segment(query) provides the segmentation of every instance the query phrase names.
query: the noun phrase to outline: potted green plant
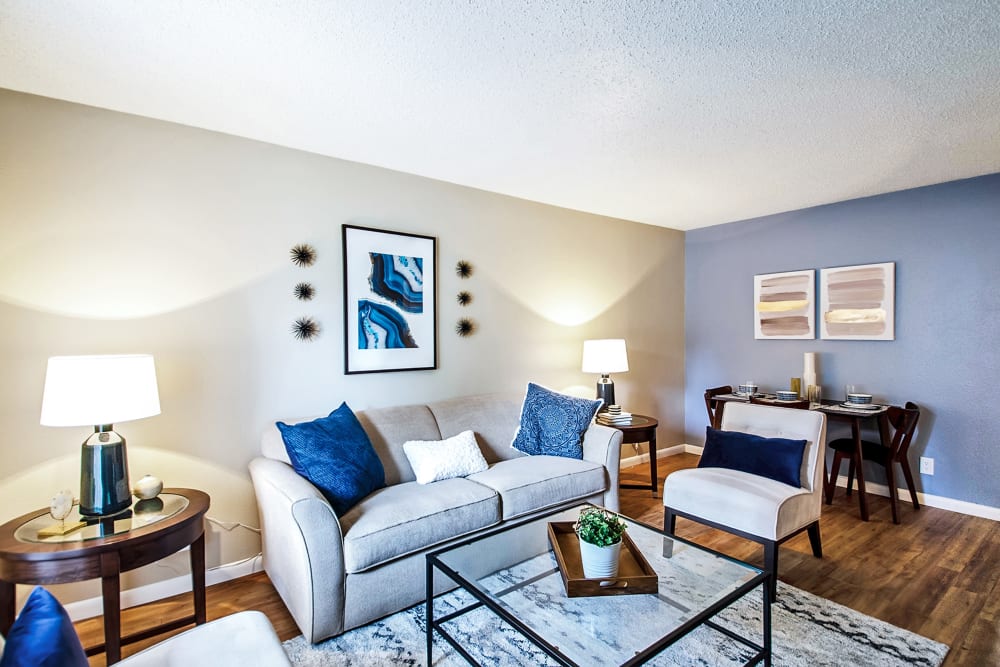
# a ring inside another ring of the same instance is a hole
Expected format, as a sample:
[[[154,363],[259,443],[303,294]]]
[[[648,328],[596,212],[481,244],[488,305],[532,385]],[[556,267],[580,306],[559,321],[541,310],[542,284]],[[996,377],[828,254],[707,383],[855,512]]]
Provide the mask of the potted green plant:
[[[585,577],[590,578],[617,577],[622,537],[627,526],[618,515],[602,508],[591,507],[582,510],[574,526],[574,530],[579,538],[582,562]]]

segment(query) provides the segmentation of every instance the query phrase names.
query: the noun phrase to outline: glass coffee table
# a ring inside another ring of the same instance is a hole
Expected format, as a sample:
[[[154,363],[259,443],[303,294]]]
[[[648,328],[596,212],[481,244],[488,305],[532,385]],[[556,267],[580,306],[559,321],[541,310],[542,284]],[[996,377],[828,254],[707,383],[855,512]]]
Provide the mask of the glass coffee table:
[[[559,665],[635,665],[645,663],[697,628],[705,625],[750,649],[746,665],[771,664],[771,603],[767,575],[758,568],[626,519],[629,535],[658,576],[659,593],[578,597],[568,597],[548,541],[547,523],[575,521],[583,505],[494,530],[427,555],[426,641],[428,665],[432,664],[433,635],[436,630],[470,665],[479,663],[448,628],[448,624],[471,611],[485,607],[538,647]],[[762,596],[762,637],[760,645],[713,621],[713,616],[757,588]],[[470,604],[435,619],[433,591],[448,588],[441,573],[476,600]]]

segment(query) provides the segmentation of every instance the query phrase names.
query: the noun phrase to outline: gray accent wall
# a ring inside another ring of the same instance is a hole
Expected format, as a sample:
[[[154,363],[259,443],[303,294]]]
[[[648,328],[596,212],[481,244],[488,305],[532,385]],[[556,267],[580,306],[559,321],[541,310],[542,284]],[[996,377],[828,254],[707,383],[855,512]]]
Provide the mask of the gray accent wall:
[[[910,460],[916,474],[919,455],[935,458],[934,476],[917,475],[917,487],[928,494],[1000,508],[1000,413],[995,396],[1000,378],[1000,347],[997,343],[1000,324],[1000,173],[987,176],[855,200],[690,231],[685,242],[686,274],[685,300],[686,346],[685,434],[688,442],[702,445],[707,418],[702,397],[705,388],[752,379],[765,389],[788,388],[789,378],[802,376],[804,351],[818,352],[818,375],[825,397],[841,398],[845,383],[856,383],[879,399],[899,404],[909,400],[921,405],[922,415]],[[753,275],[812,268],[821,268],[891,261],[896,263],[895,341],[754,340]],[[832,435],[848,435],[841,427],[834,427]]]

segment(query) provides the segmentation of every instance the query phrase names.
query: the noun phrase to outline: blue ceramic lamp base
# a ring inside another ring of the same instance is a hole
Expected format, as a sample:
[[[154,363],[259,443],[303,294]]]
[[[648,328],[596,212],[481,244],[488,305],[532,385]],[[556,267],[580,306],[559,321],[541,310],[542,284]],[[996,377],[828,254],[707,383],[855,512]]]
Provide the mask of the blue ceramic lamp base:
[[[81,461],[80,515],[95,517],[114,515],[128,509],[131,505],[131,492],[129,486],[125,439],[112,430],[112,424],[95,426],[95,432],[83,443]]]
[[[598,411],[603,412],[607,411],[608,406],[616,404],[615,399],[615,393],[614,384],[608,375],[602,375],[597,384],[597,398],[603,400],[603,404]]]

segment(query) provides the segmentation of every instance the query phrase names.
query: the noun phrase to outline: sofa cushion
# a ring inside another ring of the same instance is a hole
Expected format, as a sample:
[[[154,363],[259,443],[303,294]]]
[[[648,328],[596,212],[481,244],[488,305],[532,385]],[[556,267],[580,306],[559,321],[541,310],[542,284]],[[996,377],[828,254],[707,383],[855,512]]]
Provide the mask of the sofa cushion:
[[[664,487],[663,503],[670,508],[755,535],[774,540],[789,534],[814,521],[819,512],[816,497],[808,491],[750,473],[722,468],[696,468],[676,471],[670,474]]]
[[[385,562],[498,523],[500,519],[498,495],[493,489],[461,478],[454,478],[425,485],[409,482],[380,489],[363,500],[340,519],[344,537],[344,562],[347,573],[361,572]]]
[[[89,663],[68,614],[56,598],[44,588],[36,587],[29,596],[21,612],[9,630],[0,663],[4,667],[87,667]]]
[[[480,450],[474,434],[471,430],[466,430],[453,437],[437,441],[406,441],[403,446],[404,451],[416,476],[416,480],[420,485],[456,477],[463,477],[486,470],[488,466]]]
[[[601,405],[601,401],[574,397],[550,390],[529,382],[522,408],[519,427],[512,444],[513,448],[530,455],[550,455],[582,459],[582,438]]]
[[[346,403],[324,418],[292,425],[277,421],[276,425],[281,432],[291,462],[295,471],[313,483],[327,499],[338,516],[342,515],[362,498],[385,485],[384,469],[361,425]]]
[[[502,518],[506,520],[576,499],[581,499],[604,491],[607,487],[606,468],[598,463],[555,456],[539,455],[498,462],[485,471],[471,475],[467,479],[496,490],[501,498]]]
[[[443,434],[439,429],[434,416],[426,405],[408,405],[368,409],[357,413],[358,418],[371,440],[373,446],[384,466],[386,485],[415,481],[415,476],[403,450],[403,444],[408,440],[437,440],[456,433]]]
[[[429,408],[440,429],[441,437],[449,437],[465,430],[474,430],[485,459],[489,463],[520,457],[525,455],[512,448],[511,443],[516,433],[524,397],[524,392],[500,393],[456,398],[429,404]]]
[[[706,442],[697,467],[701,468],[712,467],[733,469],[761,476],[796,487],[800,487],[800,474],[806,439],[768,438],[748,433],[718,430],[707,426],[706,433]]]

